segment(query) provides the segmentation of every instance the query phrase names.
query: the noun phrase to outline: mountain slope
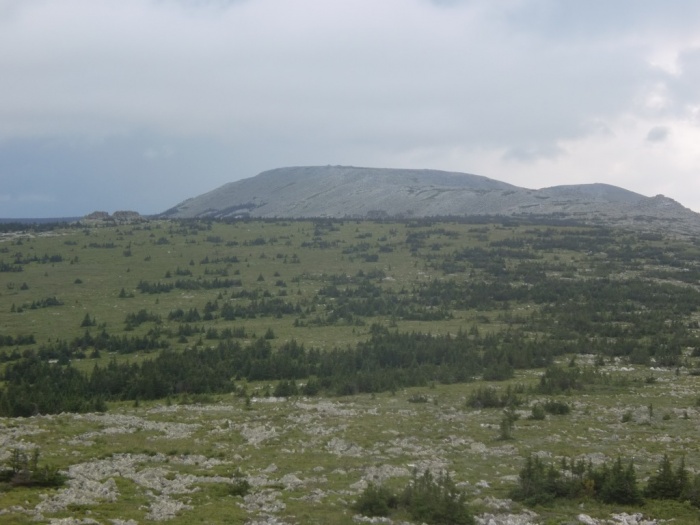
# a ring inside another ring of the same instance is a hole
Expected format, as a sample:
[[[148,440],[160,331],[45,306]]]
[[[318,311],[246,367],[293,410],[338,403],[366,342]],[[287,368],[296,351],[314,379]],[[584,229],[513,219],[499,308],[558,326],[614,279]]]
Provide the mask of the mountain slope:
[[[563,219],[575,219],[583,222],[615,225],[688,234],[700,233],[700,216],[670,199],[660,196],[650,198],[621,188],[605,184],[567,185],[536,190],[523,188],[477,175],[432,170],[386,169],[333,166],[279,168],[264,172],[254,177],[230,183],[205,194],[187,200],[164,212],[161,216],[176,218],[210,217],[219,218],[242,216],[291,218],[314,217],[356,218],[494,215],[516,216],[550,216]]]

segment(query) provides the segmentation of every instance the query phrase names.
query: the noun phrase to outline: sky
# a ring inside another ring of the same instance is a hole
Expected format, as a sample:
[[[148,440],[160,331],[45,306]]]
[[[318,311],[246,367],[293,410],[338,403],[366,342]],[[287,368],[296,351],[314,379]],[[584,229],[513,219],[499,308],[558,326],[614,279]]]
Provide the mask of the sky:
[[[215,0],[0,0],[0,218],[73,217],[96,211],[132,210],[152,215],[222,185],[282,166],[333,165],[437,169],[472,173],[533,189],[566,184],[608,183],[649,196],[663,194],[700,213],[700,1],[689,0]]]

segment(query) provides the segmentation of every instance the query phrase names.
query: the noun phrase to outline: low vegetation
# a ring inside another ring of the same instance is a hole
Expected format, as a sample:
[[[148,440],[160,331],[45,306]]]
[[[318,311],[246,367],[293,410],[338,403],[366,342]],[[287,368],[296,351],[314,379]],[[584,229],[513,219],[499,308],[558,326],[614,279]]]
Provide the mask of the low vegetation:
[[[19,449],[14,449],[9,452],[9,457],[6,468],[0,471],[0,487],[4,487],[6,490],[18,487],[59,487],[65,484],[66,477],[55,468],[45,465],[39,465],[40,451],[36,448],[30,454]]]
[[[395,494],[387,487],[370,483],[361,493],[353,506],[356,511],[365,516],[376,516],[385,517],[395,512],[402,512],[408,515],[411,519],[421,522],[439,525],[470,525],[474,523],[474,518],[466,503],[466,495],[458,490],[454,482],[447,473],[440,473],[437,478],[427,470],[420,475],[414,471],[412,478],[399,494]]]
[[[0,238],[0,487],[0,512],[14,524],[77,517],[110,524],[114,519],[258,523],[353,523],[363,515],[417,523],[506,523],[508,515],[541,523],[575,520],[582,504],[591,520],[604,520],[619,509],[681,524],[698,522],[700,460],[685,451],[698,437],[697,371],[700,367],[700,244],[695,238],[675,238],[565,223],[484,219],[479,220],[335,221],[158,221],[102,226],[79,224],[7,229]]]

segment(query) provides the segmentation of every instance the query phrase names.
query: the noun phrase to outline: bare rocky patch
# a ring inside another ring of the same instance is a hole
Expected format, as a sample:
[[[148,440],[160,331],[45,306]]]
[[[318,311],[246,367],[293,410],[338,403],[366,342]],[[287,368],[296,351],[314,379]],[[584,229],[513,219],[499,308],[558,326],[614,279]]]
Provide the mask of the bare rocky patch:
[[[414,472],[449,473],[480,511],[476,518],[478,525],[525,525],[541,523],[540,516],[503,498],[504,488],[516,485],[518,470],[526,455],[533,453],[545,460],[582,459],[597,466],[610,461],[623,450],[645,465],[655,465],[664,450],[683,451],[696,439],[698,410],[692,406],[670,410],[672,421],[662,419],[663,407],[650,416],[646,400],[620,394],[601,405],[584,395],[571,403],[572,414],[540,422],[550,428],[531,442],[527,433],[533,431],[525,411],[515,425],[513,441],[502,441],[496,438],[500,411],[468,410],[464,405],[466,387],[454,387],[455,393],[434,404],[414,408],[406,403],[408,396],[362,397],[353,402],[318,399],[259,398],[249,410],[235,400],[209,405],[157,405],[107,414],[64,415],[0,421],[0,440],[5,458],[9,449],[31,450],[48,441],[59,447],[52,453],[76,458],[65,470],[68,480],[66,487],[44,492],[38,503],[8,505],[0,515],[25,516],[27,520],[50,523],[92,523],[93,517],[62,518],[73,508],[99,509],[104,505],[117,505],[129,496],[121,492],[126,485],[138,497],[140,518],[127,520],[122,515],[94,521],[104,524],[129,525],[146,522],[180,520],[200,509],[200,503],[216,485],[219,499],[236,480],[244,479],[251,488],[242,496],[223,495],[252,524],[296,525],[295,515],[302,509],[337,507],[344,510],[369,483],[401,486]],[[596,525],[650,525],[660,523],[656,518],[633,514],[604,517],[584,514],[574,517],[581,523]],[[691,387],[676,384],[672,374],[667,382],[656,383],[654,395],[673,385],[681,400],[690,398]],[[355,516],[354,523],[402,523],[396,520]],[[688,425],[683,435],[664,425]],[[622,416],[632,410],[632,421],[621,423]],[[61,431],[54,440],[48,438],[48,429]],[[136,443],[159,452],[141,452]],[[93,451],[101,450],[99,458],[89,459]]]

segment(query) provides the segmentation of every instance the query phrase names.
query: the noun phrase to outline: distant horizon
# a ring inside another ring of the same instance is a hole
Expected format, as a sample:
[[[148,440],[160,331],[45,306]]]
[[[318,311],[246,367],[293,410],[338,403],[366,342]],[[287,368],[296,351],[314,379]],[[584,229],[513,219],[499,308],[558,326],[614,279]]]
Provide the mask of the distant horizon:
[[[286,167],[281,167],[266,170],[251,177],[246,177],[223,184],[199,194],[188,197],[170,205],[166,208],[155,212],[143,212],[137,209],[130,209],[126,207],[117,207],[113,210],[105,209],[96,209],[77,215],[68,215],[18,216],[0,216],[0,223],[10,223],[15,222],[28,223],[73,222],[78,221],[93,213],[105,212],[111,215],[118,212],[136,212],[141,216],[147,218],[158,216],[180,203],[216,190],[227,184],[239,182],[256,177],[257,175],[278,169],[282,169]],[[558,184],[536,188],[513,185],[523,189],[538,191],[543,189],[559,187],[603,185],[614,187],[640,195],[647,198],[652,198],[658,195],[674,200],[684,207],[695,213],[700,213],[683,202],[668,195],[662,194],[650,195],[618,185],[605,182],[590,182],[588,183],[576,183]],[[437,171],[470,175],[474,175],[496,181],[511,184],[506,181],[470,172],[428,168],[384,168],[370,168],[371,169],[400,169],[422,171]],[[346,165],[334,164],[333,166],[364,168],[368,166]],[[319,165],[300,166],[303,167],[315,167]]]
[[[0,217],[0,223],[4,224],[19,223],[50,223],[54,222],[58,223],[65,222],[73,222],[81,219],[85,217],[84,215],[77,217],[9,217]]]

